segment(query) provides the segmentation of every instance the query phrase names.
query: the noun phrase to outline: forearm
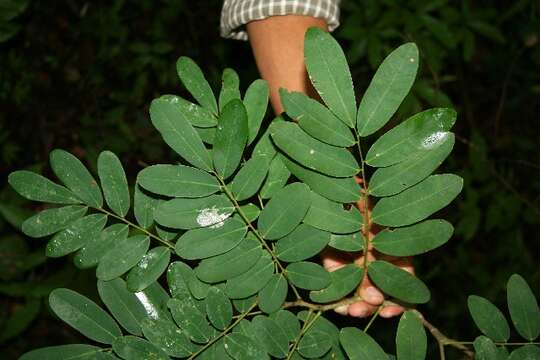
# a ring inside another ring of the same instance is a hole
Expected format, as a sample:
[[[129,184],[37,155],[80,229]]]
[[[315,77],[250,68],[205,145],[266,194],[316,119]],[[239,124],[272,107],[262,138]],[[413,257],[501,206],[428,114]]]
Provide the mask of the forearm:
[[[275,113],[279,114],[284,111],[280,101],[278,90],[282,87],[292,91],[302,92],[312,97],[318,97],[308,78],[304,62],[304,34],[309,27],[316,26],[327,30],[327,26],[324,20],[308,16],[292,15],[274,16],[261,20],[252,21],[247,24],[247,31],[258,68],[261,75],[268,83],[270,91],[270,101]]]

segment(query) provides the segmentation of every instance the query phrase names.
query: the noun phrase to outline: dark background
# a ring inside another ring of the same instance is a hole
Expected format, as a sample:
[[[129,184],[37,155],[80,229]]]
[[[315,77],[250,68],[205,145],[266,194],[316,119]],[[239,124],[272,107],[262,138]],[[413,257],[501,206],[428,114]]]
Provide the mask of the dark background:
[[[44,259],[44,240],[26,238],[17,230],[22,220],[39,207],[22,200],[8,188],[6,176],[15,169],[28,168],[49,175],[48,154],[53,148],[63,148],[74,153],[93,169],[100,151],[110,149],[120,156],[131,180],[144,165],[177,160],[150,125],[147,106],[154,97],[168,92],[187,96],[178,81],[174,63],[180,55],[190,56],[199,64],[215,89],[219,89],[221,70],[229,66],[239,71],[242,89],[258,76],[248,43],[222,39],[218,29],[221,1],[205,0],[70,1],[0,0],[0,177],[0,347],[9,360],[30,349],[41,346],[82,341],[79,335],[56,320],[47,307],[46,296],[54,287],[70,287],[96,298],[94,271],[77,271],[68,259]],[[416,84],[396,116],[395,123],[420,110],[436,106],[453,106],[458,112],[456,147],[442,170],[458,173],[466,179],[463,193],[444,214],[456,227],[455,235],[446,246],[416,260],[418,272],[432,290],[433,300],[421,309],[428,319],[450,336],[469,341],[479,334],[466,310],[466,297],[474,293],[488,298],[505,310],[505,284],[511,273],[521,273],[538,295],[540,287],[538,232],[540,220],[540,44],[540,3],[533,0],[503,1],[443,1],[353,0],[343,2],[342,25],[335,33],[347,53],[358,95],[362,94],[381,59],[402,42],[415,41],[421,50],[421,68]],[[395,321],[379,321],[372,330],[390,352],[395,329]]]

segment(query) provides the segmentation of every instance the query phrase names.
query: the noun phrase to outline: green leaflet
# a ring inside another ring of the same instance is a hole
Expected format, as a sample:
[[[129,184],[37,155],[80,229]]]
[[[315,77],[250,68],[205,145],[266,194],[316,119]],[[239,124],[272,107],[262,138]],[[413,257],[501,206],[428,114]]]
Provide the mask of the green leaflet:
[[[212,333],[212,329],[205,316],[197,307],[193,298],[187,297],[181,300],[175,299],[170,299],[168,302],[168,307],[170,310],[175,321],[187,336],[194,342],[203,344],[208,342]]]
[[[358,231],[362,228],[364,218],[355,205],[349,210],[344,210],[343,205],[332,201],[314,192],[311,192],[311,205],[303,221],[305,223],[320,229],[335,233],[350,233]]]
[[[377,287],[387,294],[403,301],[414,304],[419,303],[427,303],[430,299],[430,291],[422,281],[408,272],[390,263],[380,260],[369,263],[368,273],[371,279]]]
[[[152,249],[146,254],[141,259],[137,264],[137,265],[130,270],[126,278],[127,287],[130,291],[135,292],[143,290],[160,277],[169,265],[171,253],[167,247],[163,246],[159,246]]]
[[[121,331],[116,322],[102,309],[89,299],[69,289],[60,288],[52,291],[49,297],[49,304],[54,313],[61,319],[68,324],[90,339],[100,343],[111,344],[117,337],[121,336]]]
[[[313,138],[307,134],[296,124],[292,122],[279,122],[271,124],[270,131],[272,139],[279,149],[304,166],[310,169],[330,176],[339,177],[349,177],[355,175],[360,171],[360,167],[352,154],[346,149],[326,144]]]
[[[265,156],[269,159],[273,159],[277,152],[270,138],[270,131],[271,130],[267,129],[260,138],[256,144],[253,150],[252,156]],[[272,123],[280,122],[284,122],[283,118],[280,116],[275,118]]]
[[[332,342],[333,346],[338,348],[340,347],[339,338],[339,329],[330,321],[323,316],[319,316],[314,322],[311,328],[314,330],[320,331],[327,334]],[[304,310],[298,313],[298,318],[304,322],[304,323],[313,319],[314,314]]]
[[[203,142],[210,145],[213,145],[216,131],[216,127],[204,128],[200,128],[196,127],[194,128],[200,137]]]
[[[236,299],[232,299],[232,302],[234,307],[238,312],[243,313],[244,313],[251,309],[256,303],[258,299],[257,293],[253,295],[245,298]]]
[[[47,236],[65,228],[74,221],[84,216],[88,209],[87,207],[80,205],[69,205],[61,207],[43,210],[37,214],[25,220],[22,224],[22,230],[25,235],[36,238]]]
[[[422,220],[449,204],[460,192],[463,186],[463,179],[456,175],[450,174],[443,174],[439,175],[432,175],[416,185],[396,195],[379,200],[372,212],[372,221],[380,225],[389,226],[402,226],[409,225]]]
[[[444,220],[438,219],[431,219],[406,227],[394,229],[386,229],[376,234],[372,242],[375,249],[387,255],[400,256],[409,256],[418,255],[434,249],[446,243],[452,235],[454,229],[450,223]]]
[[[291,312],[287,310],[280,310],[271,314],[270,313],[270,318],[274,320],[278,324],[279,324],[282,329],[288,337],[289,341],[293,341],[297,338],[300,333],[301,329],[299,321],[295,315]]]
[[[92,207],[101,208],[103,204],[103,199],[99,185],[87,169],[80,160],[70,153],[60,149],[55,149],[50,154],[50,163],[53,170],[57,177],[79,198],[86,204]]]
[[[283,237],[292,231],[302,220],[307,212],[311,202],[309,189],[305,184],[299,183],[294,183],[284,187],[268,202],[258,218],[258,228],[264,239],[273,240]]]
[[[235,176],[232,182],[232,191],[238,201],[247,199],[256,194],[263,182],[267,174],[269,164],[267,156],[255,156],[250,159],[243,165]]]
[[[107,220],[107,216],[103,214],[92,214],[76,220],[75,220],[63,230],[56,234],[48,243],[46,249],[46,255],[49,257],[59,257],[64,256],[77,250],[84,246],[89,241],[94,237],[99,236],[100,233],[105,225]]]
[[[102,151],[98,158],[98,173],[106,202],[113,212],[122,217],[126,215],[130,207],[130,197],[126,175],[120,161],[116,155],[109,151]]]
[[[218,223],[221,223],[229,217],[234,211],[234,206],[226,195],[212,195],[207,197],[190,199],[186,198],[177,198],[166,201],[158,205],[154,213],[155,221],[164,226],[176,229],[189,229],[214,226],[219,227]]]
[[[156,360],[168,360],[169,358],[165,352],[145,339],[133,336],[124,336],[117,339],[112,343],[114,352],[122,358],[126,360],[145,360],[149,359]]]
[[[258,134],[262,121],[266,113],[268,103],[269,91],[268,86],[266,81],[261,79],[256,79],[247,89],[243,101],[246,109],[248,122],[249,135],[248,144],[251,144]]]
[[[181,262],[177,261],[170,264],[167,274],[167,279],[172,296],[179,299],[186,298],[192,296],[198,300],[203,299],[206,297],[210,288],[210,285],[202,282],[197,278],[190,266]]]
[[[184,232],[182,230],[174,229],[173,229],[156,224],[155,229],[157,234],[159,238],[170,241],[174,242],[179,234]]]
[[[418,152],[403,162],[387,167],[378,169],[370,179],[368,191],[371,195],[379,197],[394,195],[412,186],[425,178],[435,170],[444,160],[450,153],[454,144],[454,135],[448,132],[441,135],[443,138],[439,143],[428,150]]]
[[[264,252],[255,265],[246,272],[234,278],[227,280],[225,288],[225,292],[230,299],[239,299],[248,297],[256,293],[266,285],[271,278],[274,270],[274,264],[270,256],[267,252]]]
[[[287,281],[283,275],[279,274],[274,274],[264,287],[259,293],[259,307],[263,312],[267,313],[271,313],[275,312],[280,309],[285,301],[287,295],[288,287]]]
[[[342,298],[354,290],[358,285],[362,277],[362,269],[353,264],[349,264],[335,271],[330,273],[331,282],[329,286],[319,291],[310,291],[310,297],[312,301],[320,303],[326,303],[338,300]]]
[[[412,311],[406,311],[401,317],[399,323],[396,338],[396,342],[397,360],[421,360],[425,359],[427,351],[427,336],[423,324],[416,314]]]
[[[59,185],[40,175],[30,171],[20,170],[11,173],[8,178],[9,183],[17,193],[30,200],[58,204],[80,204],[81,202],[71,191],[63,186]]]
[[[142,334],[141,327],[141,322],[147,315],[147,314],[143,305],[135,294],[129,291],[126,287],[126,283],[120,278],[116,278],[116,279],[109,281],[98,280],[97,286],[100,297],[107,308],[124,329],[126,329],[129,333],[140,336]]]
[[[180,79],[183,84],[190,93],[199,103],[201,105],[208,110],[217,115],[218,111],[218,108],[215,97],[210,86],[206,80],[199,66],[190,58],[183,56],[178,59],[176,64],[177,72]]]
[[[381,136],[371,147],[366,155],[365,161],[368,165],[376,167],[386,167],[401,162],[427,147],[435,147],[438,143],[446,138],[445,134],[451,129],[455,122],[456,118],[456,113],[453,109],[439,108],[434,108],[416,114],[390,130]]]
[[[211,287],[209,291],[208,295],[205,301],[206,303],[206,313],[208,318],[213,326],[220,330],[223,330],[228,327],[232,320],[233,312],[232,306],[231,302],[222,290],[216,287]]]
[[[305,37],[304,50],[306,66],[310,79],[313,85],[330,110],[342,121],[350,127],[354,127],[356,111],[356,103],[352,80],[348,65],[343,51],[336,40],[329,34],[323,30],[312,26],[306,33]]]
[[[355,144],[355,140],[349,128],[327,109],[324,105],[302,93],[296,92],[289,92],[282,88],[279,92],[282,103],[288,115],[292,118],[298,121],[299,126],[307,133],[313,137],[328,144],[336,146],[347,147],[351,146]]]
[[[512,351],[512,352],[508,358],[508,360],[537,360],[540,356],[540,347],[533,345],[526,345]]]
[[[507,297],[508,307],[512,321],[516,329],[521,336],[529,341],[532,341],[537,338],[540,333],[540,312],[537,301],[531,289],[525,280],[520,275],[514,274],[510,278],[507,284]]]
[[[361,232],[357,232],[352,234],[344,234],[340,235],[336,234],[331,234],[330,241],[328,244],[329,246],[338,250],[349,252],[359,251],[363,250],[364,246],[364,238]]]
[[[304,335],[300,341],[298,345],[297,351],[303,356],[307,358],[317,358],[325,354],[332,347],[332,343],[330,338],[327,333],[310,328]]]
[[[170,298],[168,294],[158,282],[155,282],[150,285],[144,290],[134,293],[138,300],[141,305],[143,305],[146,315],[146,317],[153,319],[159,319],[173,323],[172,317],[167,308],[167,303]]]
[[[281,261],[292,262],[299,261],[307,259],[320,253],[329,242],[331,234],[327,232],[305,224],[301,224],[289,234],[278,241],[275,248],[276,255]]]
[[[288,352],[288,340],[287,336],[280,326],[273,320],[263,315],[258,315],[253,318],[252,323],[255,335],[259,342],[269,354],[278,358],[282,358],[286,356]]]
[[[224,337],[215,342],[205,350],[199,355],[198,354],[197,360],[213,360],[217,359],[228,360],[233,360],[233,358],[229,356],[225,349],[224,342]]]
[[[482,333],[497,342],[506,342],[510,336],[510,329],[507,321],[502,312],[493,304],[488,300],[482,297],[472,295],[468,297],[468,308],[475,323]]]
[[[221,112],[225,105],[229,102],[234,99],[240,99],[241,97],[239,86],[240,82],[238,75],[234,70],[230,68],[226,68],[223,72],[222,77],[222,85],[221,90],[219,96],[219,108]]]
[[[56,360],[60,359],[65,360],[104,360],[114,358],[114,357],[102,352],[104,350],[95,346],[84,344],[71,344],[67,345],[63,345],[47,347],[42,348],[30,351],[21,356],[19,360]]]
[[[183,115],[194,127],[205,128],[209,128],[213,127],[217,125],[217,118],[212,112],[205,108],[197,105],[180,97],[173,95],[168,95],[169,99],[174,99],[174,101],[177,105],[178,110],[183,113]]]
[[[131,237],[122,239],[116,242],[103,256],[99,261],[96,271],[96,275],[98,279],[106,281],[119,277],[135,266],[142,258],[148,250],[150,243],[148,236],[144,235],[136,235]]]
[[[330,285],[331,281],[331,275],[323,267],[318,264],[310,262],[296,262],[288,265],[286,269],[288,279],[291,283],[300,288],[308,290],[320,290]]]
[[[156,320],[148,318],[142,322],[142,329],[145,337],[153,344],[169,355],[175,357],[186,357],[198,350],[199,346],[196,345],[190,342],[185,332],[169,321],[161,320]]]
[[[177,254],[183,258],[191,260],[196,259],[201,259],[225,253],[238,245],[243,239],[247,232],[247,228],[245,224],[242,220],[236,218],[232,218],[210,227],[192,230],[188,231],[177,240],[175,250]]]
[[[417,72],[419,61],[417,46],[413,43],[407,43],[402,45],[390,53],[380,65],[371,82],[363,96],[358,109],[357,120],[357,127],[358,131],[361,136],[367,136],[378,130],[388,122],[399,106],[409,91],[414,81]]]
[[[261,349],[255,341],[248,337],[242,334],[238,333],[233,333],[225,336],[224,341],[226,351],[230,356],[236,360],[254,360],[252,359],[268,360],[270,359],[268,355],[265,351]]]
[[[498,355],[498,351],[496,346],[491,339],[484,336],[480,336],[475,339],[473,344],[475,352],[475,359],[480,360],[497,360],[499,359]],[[503,360],[507,360],[508,356],[504,356]]]
[[[203,259],[195,269],[196,276],[203,281],[210,283],[217,283],[237,276],[249,270],[258,260],[262,256],[261,245],[251,232],[239,243],[239,245],[220,255]]]
[[[180,197],[195,198],[208,196],[217,192],[221,189],[217,180],[213,176],[202,170],[192,167],[180,165],[170,165],[160,164],[150,166],[141,171],[138,176],[138,182],[140,186],[149,191],[156,194],[172,197]]]
[[[379,345],[369,335],[362,331],[355,328],[348,327],[341,329],[339,337],[341,343],[350,360],[388,360],[388,357]]]
[[[74,258],[74,264],[81,269],[89,268],[95,266],[114,244],[126,238],[128,234],[128,226],[123,224],[118,223],[110,226],[104,229],[99,236],[96,236],[90,239],[77,253]]]
[[[285,185],[291,174],[279,156],[275,156],[271,162],[268,170],[268,174],[264,183],[262,187],[259,192],[259,195],[264,199],[268,199],[270,198]]]
[[[239,214],[243,213],[248,222],[251,223],[255,221],[259,216],[261,211],[258,206],[252,203],[248,203],[248,204],[240,206],[239,210],[238,211]]]
[[[152,101],[150,108],[150,115],[152,123],[156,129],[160,132],[164,140],[174,151],[191,164],[209,172],[212,168],[212,163],[209,152],[204,146],[200,137],[191,124],[188,119],[178,106],[178,98],[171,96],[163,96]]]
[[[153,198],[147,194],[145,192],[138,183],[138,177],[134,191],[134,214],[138,224],[144,228],[147,229],[153,224],[154,220],[154,211],[159,203],[159,199]]]
[[[244,149],[247,143],[248,135],[248,127],[246,110],[243,104],[240,100],[232,100],[224,107],[222,112],[219,117],[212,151],[213,157],[213,164],[218,174],[225,179],[232,175],[240,163]]]
[[[331,200],[342,203],[351,203],[360,200],[361,195],[359,186],[358,186],[353,178],[333,178],[308,169],[286,158],[285,156],[279,155],[279,157],[286,166],[290,172],[304,183],[309,186],[311,190]]]
[[[244,318],[233,328],[233,332],[242,334],[258,342],[258,341],[255,335],[255,331],[253,325],[250,321],[245,318]]]

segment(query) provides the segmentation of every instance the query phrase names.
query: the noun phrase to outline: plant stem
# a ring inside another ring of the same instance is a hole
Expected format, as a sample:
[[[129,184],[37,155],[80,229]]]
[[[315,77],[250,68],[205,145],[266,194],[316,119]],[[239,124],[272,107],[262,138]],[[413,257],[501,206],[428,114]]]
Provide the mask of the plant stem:
[[[364,220],[364,224],[362,228],[362,231],[364,243],[363,273],[363,281],[367,276],[368,266],[368,258],[367,253],[369,250],[369,234],[370,230],[369,203],[369,199],[365,169],[365,164],[364,160],[363,153],[360,142],[360,137],[357,131],[355,131],[356,139],[356,143],[361,164],[361,172],[363,192],[364,210],[363,214]]]
[[[168,247],[173,250],[175,249],[175,248],[174,244],[166,240],[162,239],[156,235],[151,233],[147,230],[126,219],[115,214],[109,211],[102,208],[95,208],[96,207],[92,208],[94,209],[119,220],[136,229],[144,233],[150,237],[160,242]]]
[[[227,186],[222,178],[218,176],[216,176],[220,183],[224,191],[228,197],[233,203],[237,211],[248,227],[252,231],[259,241],[263,246],[270,254],[274,262],[278,267],[283,276],[288,279],[285,269],[270,247],[268,245],[260,233],[254,227],[249,220],[241,208],[238,202]],[[297,299],[302,299],[298,291],[294,285],[290,281],[289,283]]]
[[[224,336],[231,330],[242,320],[250,314],[251,310],[252,310],[258,305],[256,301],[246,312],[242,314],[230,325],[225,329],[219,335],[212,339],[201,348],[190,356],[187,360],[191,360],[195,358],[213,344]]]
[[[444,346],[447,345],[454,347],[464,352],[466,356],[470,359],[474,359],[474,353],[468,347],[461,343],[450,338],[445,335],[437,328],[425,319],[425,317],[417,310],[413,309],[412,311],[420,318],[424,326],[429,330],[433,337],[437,340],[441,354],[441,359],[445,360],[444,359]]]
[[[305,334],[311,327],[317,319],[322,313],[322,311],[318,311],[313,318],[314,319],[310,319],[310,315],[311,315],[313,311],[311,309],[309,313],[308,312],[308,317],[305,322],[298,336],[293,343],[293,345],[288,354],[286,360],[290,360],[298,346],[298,345],[302,338]]]
[[[379,305],[377,309],[375,313],[374,313],[366,326],[363,331],[364,331],[366,334],[368,330],[378,316],[383,307],[383,305]]]

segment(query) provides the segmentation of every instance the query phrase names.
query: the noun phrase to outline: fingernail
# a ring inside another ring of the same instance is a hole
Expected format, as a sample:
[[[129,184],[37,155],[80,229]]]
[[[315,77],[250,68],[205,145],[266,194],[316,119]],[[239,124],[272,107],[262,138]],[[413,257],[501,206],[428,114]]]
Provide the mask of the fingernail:
[[[365,291],[366,292],[366,296],[370,299],[367,301],[372,302],[380,302],[384,301],[384,299],[382,295],[379,290],[378,291],[375,287],[369,286],[371,287],[367,287]]]
[[[340,314],[343,315],[347,315],[348,311],[348,305],[343,305],[334,309],[335,312]]]

